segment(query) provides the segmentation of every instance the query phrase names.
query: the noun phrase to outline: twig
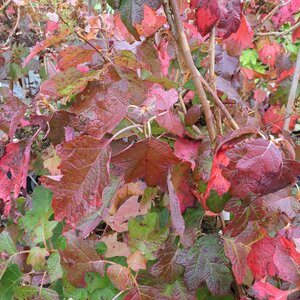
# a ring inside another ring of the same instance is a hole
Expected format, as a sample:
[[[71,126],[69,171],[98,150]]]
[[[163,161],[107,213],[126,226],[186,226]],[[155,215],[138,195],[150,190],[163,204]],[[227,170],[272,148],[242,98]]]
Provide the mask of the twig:
[[[239,127],[215,92],[213,90],[205,79],[204,79],[195,66],[193,61],[187,39],[184,33],[182,23],[181,23],[179,10],[177,2],[173,0],[171,0],[172,7],[175,18],[175,24],[177,28],[179,25],[182,31],[177,30],[179,36],[178,37],[179,40],[182,40],[183,43],[182,48],[183,56],[187,56],[188,60],[186,63],[189,63],[189,67],[190,71],[193,70],[193,77],[196,76],[194,79],[197,91],[199,87],[203,90],[203,85],[212,96],[216,104],[221,110],[221,111],[225,116],[228,120],[233,129],[238,129]],[[174,7],[178,9],[175,12]],[[205,91],[204,93],[205,99],[206,99]],[[201,97],[199,97],[202,101]]]
[[[205,118],[210,140],[212,143],[216,137],[213,119],[213,115],[211,111],[210,106],[200,79],[200,74],[194,63],[191,53],[189,45],[185,34],[183,26],[181,21],[179,9],[178,5],[177,0],[171,0],[170,5],[174,16],[174,20],[176,31],[178,35],[178,41],[181,52],[182,55],[188,68],[191,73],[195,83],[196,87],[196,91],[201,102],[203,107]]]
[[[284,31],[280,32],[260,32],[256,33],[256,36],[272,36],[272,35],[276,37],[280,37],[288,34],[296,29],[300,26],[300,22],[298,22],[292,26],[288,29]]]
[[[284,125],[284,130],[288,130],[289,128],[290,118],[295,99],[298,83],[300,72],[300,48],[299,48],[297,56],[296,64],[295,69],[293,76],[291,88],[289,93],[288,102],[286,107]]]
[[[4,42],[4,46],[7,45],[10,39],[14,34],[18,27],[19,25],[21,12],[20,14],[20,9],[18,6],[17,11],[17,19],[12,31],[9,35],[5,43]]]
[[[214,92],[216,92],[215,73],[215,28],[214,26],[210,33],[209,48],[210,63],[209,66],[209,80],[211,87],[212,88]],[[222,127],[221,112],[219,107],[215,107],[215,112],[216,124],[217,132],[222,135]]]
[[[282,7],[286,5],[292,1],[290,0],[288,0],[288,1],[284,3],[280,2],[278,5],[273,8],[273,10],[268,13],[261,21],[260,29],[261,28],[262,28],[265,23]]]
[[[109,142],[113,141],[116,137],[125,132],[135,128],[141,127],[141,125],[137,124],[133,125],[132,125],[124,128],[114,134],[109,141]]]
[[[4,2],[5,3],[1,6],[0,11],[0,12],[4,10],[12,1],[13,0],[6,0],[8,1]]]

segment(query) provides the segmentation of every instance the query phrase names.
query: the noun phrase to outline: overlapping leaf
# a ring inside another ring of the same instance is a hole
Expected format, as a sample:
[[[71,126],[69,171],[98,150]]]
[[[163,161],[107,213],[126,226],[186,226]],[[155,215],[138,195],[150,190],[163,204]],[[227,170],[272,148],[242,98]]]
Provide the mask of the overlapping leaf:
[[[60,166],[62,175],[58,176],[50,176],[42,178],[42,182],[54,192],[53,205],[52,203],[55,219],[61,221],[65,219],[68,225],[74,226],[82,218],[86,215],[92,212],[101,205],[102,193],[104,188],[109,182],[109,171],[108,166],[109,152],[107,142],[88,136],[82,136],[58,146],[57,151],[62,162]]]
[[[112,162],[115,166],[118,174],[125,174],[125,181],[130,182],[137,179],[144,179],[148,186],[160,186],[166,190],[166,181],[168,169],[169,168],[179,162],[179,159],[174,155],[172,150],[169,145],[154,138],[149,138],[135,144],[121,152],[112,158]]]

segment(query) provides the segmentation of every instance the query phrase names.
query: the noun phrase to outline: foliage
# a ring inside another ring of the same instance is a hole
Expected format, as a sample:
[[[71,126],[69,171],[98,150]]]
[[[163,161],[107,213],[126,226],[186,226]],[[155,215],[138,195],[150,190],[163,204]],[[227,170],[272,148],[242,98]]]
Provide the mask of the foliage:
[[[201,0],[115,0],[103,1],[61,0],[23,1],[0,1],[0,198],[1,202],[0,263],[0,299],[141,299],[202,299],[300,299],[299,186],[295,184],[300,173],[300,148],[298,140],[300,117],[298,102],[293,109],[288,131],[283,130],[285,110],[300,43],[300,0],[277,1]],[[295,96],[299,101],[299,87]]]

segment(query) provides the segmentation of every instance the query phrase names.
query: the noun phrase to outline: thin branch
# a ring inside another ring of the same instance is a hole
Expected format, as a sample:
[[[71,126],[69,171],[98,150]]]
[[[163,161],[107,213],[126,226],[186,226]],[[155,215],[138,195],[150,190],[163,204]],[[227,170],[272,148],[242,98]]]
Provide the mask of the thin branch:
[[[209,48],[209,56],[210,60],[209,69],[209,79],[210,85],[214,92],[216,92],[215,72],[215,43],[216,45],[215,36],[215,28],[214,26],[210,33]],[[215,107],[215,115],[217,132],[222,135],[222,128],[221,111],[219,107]]]
[[[286,130],[290,129],[289,128],[290,118],[295,99],[298,83],[300,72],[300,48],[299,48],[297,56],[296,64],[295,69],[293,76],[291,88],[289,94],[288,101],[285,113],[284,128]]]
[[[0,11],[0,12],[4,10],[12,1],[13,0],[6,0],[8,1],[4,2],[5,3],[1,6]]]
[[[281,2],[273,8],[273,10],[268,13],[261,21],[260,29],[261,28],[262,28],[265,23],[281,8],[291,2],[291,0],[286,1],[288,2],[283,3]]]
[[[174,16],[174,20],[176,31],[178,35],[178,40],[182,55],[188,68],[191,73],[195,83],[196,87],[196,91],[198,96],[201,101],[203,108],[207,127],[211,143],[215,140],[216,136],[214,125],[213,115],[203,87],[201,81],[200,76],[201,76],[198,70],[195,65],[192,57],[191,52],[184,30],[182,23],[178,5],[177,0],[171,0],[170,5]]]
[[[7,45],[11,37],[13,36],[17,29],[19,25],[21,13],[20,10],[19,6],[17,9],[17,19],[12,31],[9,35],[5,43],[4,42],[4,46]]]
[[[284,36],[288,34],[293,31],[299,27],[300,27],[300,22],[298,22],[292,26],[288,29],[284,31],[280,32],[260,32],[256,33],[256,36],[272,36],[279,37]]]
[[[196,87],[198,96],[199,96],[198,92],[203,88],[202,83],[206,89],[212,96],[214,100],[216,105],[221,109],[221,111],[225,116],[228,119],[229,123],[233,129],[238,129],[239,127],[215,92],[210,86],[206,80],[204,79],[195,66],[193,61],[187,39],[184,33],[182,23],[181,23],[179,10],[177,2],[173,0],[171,0],[171,4],[173,12],[175,19],[175,24],[177,28],[179,25],[182,30],[181,33],[176,27],[179,37],[178,35],[178,39],[184,43],[182,46],[182,55],[189,59],[185,62],[190,64],[189,65],[190,72],[192,69],[194,73],[191,72],[193,76],[195,82]],[[174,7],[178,9],[174,12]],[[204,93],[205,99],[206,99],[205,91]],[[194,77],[196,75],[196,80]],[[199,97],[202,101],[201,97]]]

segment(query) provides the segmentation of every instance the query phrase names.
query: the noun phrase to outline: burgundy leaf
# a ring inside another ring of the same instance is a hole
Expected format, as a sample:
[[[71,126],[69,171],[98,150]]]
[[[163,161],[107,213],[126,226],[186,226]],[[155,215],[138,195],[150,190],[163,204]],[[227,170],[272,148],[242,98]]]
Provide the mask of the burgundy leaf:
[[[67,272],[68,279],[73,286],[78,287],[82,287],[82,288],[86,286],[85,280],[85,276],[86,272],[98,272],[104,275],[105,262],[100,258],[95,249],[96,245],[96,242],[87,241],[82,238],[78,237],[74,234],[70,232],[66,234],[67,240],[67,245],[66,249],[60,252],[62,259],[62,264]]]
[[[196,22],[198,30],[201,34],[203,37],[208,34],[218,21],[220,16],[220,9],[217,0],[198,0],[196,4],[194,4],[197,8],[195,18],[196,16]]]
[[[173,186],[174,186],[179,203],[181,212],[185,212],[186,208],[194,206],[195,198],[191,190],[191,184],[192,180],[191,175],[191,169],[189,164],[184,162],[183,162],[172,167],[171,172],[172,178],[171,178]]]
[[[226,3],[226,7],[222,9],[222,14],[218,27],[223,29],[224,33],[223,37],[224,39],[228,37],[232,34],[238,31],[241,21],[241,5],[240,0],[231,0],[223,2]]]
[[[239,60],[236,58],[228,55],[226,51],[222,49],[222,47],[218,45],[216,45],[216,50],[215,62],[216,60],[215,69],[215,74],[225,79],[230,81],[232,76],[235,74],[239,65]]]
[[[9,137],[12,139],[20,122],[24,115],[27,108],[27,105],[14,96],[8,88],[0,87],[1,102],[0,107],[0,129],[9,134]]]
[[[108,88],[99,81],[92,82],[85,90],[76,97],[76,101],[69,111],[82,115],[86,118],[90,120],[86,129],[87,133],[100,139],[104,136],[105,133],[109,132],[123,119],[126,114],[128,103],[128,84],[126,80],[121,80],[112,83]]]
[[[186,114],[185,117],[185,123],[187,126],[191,126],[193,125],[200,119],[201,115],[201,105],[193,105],[188,109]]]
[[[54,196],[52,205],[55,217],[55,219],[61,221],[65,219],[66,223],[74,227],[84,216],[92,212],[101,205],[102,191],[109,182],[109,152],[107,142],[88,136],[82,136],[76,138],[57,147],[57,152],[62,162],[60,166],[62,176],[56,177],[48,176],[41,179],[46,186],[53,190]]]
[[[243,198],[250,193],[261,194],[266,194],[277,190],[279,186],[274,186],[274,181],[281,176],[283,165],[282,156],[280,150],[270,141],[260,138],[261,139],[251,140],[245,143],[241,143],[237,144],[231,149],[226,152],[226,155],[230,161],[228,165],[222,169],[222,173],[227,180],[231,183],[230,193],[234,196]]]
[[[184,127],[178,115],[174,112],[170,110],[171,111],[168,111],[164,114],[162,115],[158,115],[156,118],[157,123],[168,131],[180,137],[183,137],[184,133]]]
[[[168,169],[173,165],[177,164],[180,160],[174,155],[170,146],[164,142],[159,141],[153,138],[150,138],[136,143],[113,157],[112,162],[116,168],[116,172],[121,175],[125,173],[125,181],[130,182],[137,179],[144,179],[148,186],[159,186],[165,190],[167,190],[167,184],[166,182]]]

